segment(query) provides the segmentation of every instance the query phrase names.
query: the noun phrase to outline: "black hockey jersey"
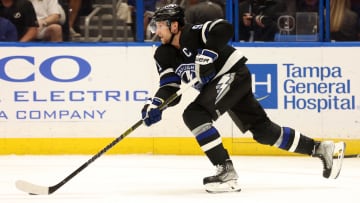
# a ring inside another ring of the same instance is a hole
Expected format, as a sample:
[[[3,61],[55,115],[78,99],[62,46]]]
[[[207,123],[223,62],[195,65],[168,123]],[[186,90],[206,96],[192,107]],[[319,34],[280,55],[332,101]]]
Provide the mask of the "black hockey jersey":
[[[246,59],[241,52],[228,44],[233,35],[233,26],[226,21],[221,19],[213,22],[209,21],[204,24],[198,25],[194,25],[188,24],[183,27],[180,38],[180,50],[169,44],[162,44],[157,49],[154,56],[157,68],[160,78],[160,87],[155,95],[155,96],[164,100],[177,91],[180,87],[181,82],[187,83],[196,77],[195,66],[195,57],[197,54],[199,49],[208,49],[214,51],[218,54],[218,58],[214,61],[214,65],[216,72],[216,78],[228,72],[236,71],[232,69],[235,64],[240,62],[245,63]],[[201,91],[202,86],[199,82],[195,87],[195,88]]]

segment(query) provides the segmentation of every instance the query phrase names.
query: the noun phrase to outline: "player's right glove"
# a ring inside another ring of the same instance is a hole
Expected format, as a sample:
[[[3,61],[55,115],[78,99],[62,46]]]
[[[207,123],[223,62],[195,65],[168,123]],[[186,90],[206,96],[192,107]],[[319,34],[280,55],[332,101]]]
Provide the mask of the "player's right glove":
[[[151,126],[151,125],[160,121],[162,117],[162,110],[161,110],[158,108],[162,103],[161,99],[154,97],[156,98],[149,98],[145,105],[144,106],[141,112],[142,114],[142,118],[146,126]]]
[[[216,52],[206,49],[199,49],[195,59],[195,68],[196,76],[200,82],[204,85],[211,81],[215,76],[216,74],[215,68],[213,62],[218,58],[218,54]]]

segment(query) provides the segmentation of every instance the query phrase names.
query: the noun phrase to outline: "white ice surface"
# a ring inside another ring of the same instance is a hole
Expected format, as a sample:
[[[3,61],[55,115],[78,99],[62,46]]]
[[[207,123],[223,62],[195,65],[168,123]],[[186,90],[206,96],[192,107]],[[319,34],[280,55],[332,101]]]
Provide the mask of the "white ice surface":
[[[321,174],[322,166],[319,159],[307,157],[269,157],[247,156],[232,156],[234,165],[239,175],[239,182],[243,191],[236,193],[210,194],[205,191],[202,184],[203,177],[214,174],[215,170],[205,156],[171,156],[149,155],[104,155],[91,164],[53,194],[44,196],[31,196],[18,190],[15,186],[15,181],[20,179],[46,186],[55,185],[89,159],[92,155],[76,156],[0,156],[0,203],[116,203],[153,202],[160,203],[199,203],[203,202],[232,203],[343,203],[360,203],[360,158],[349,158],[344,160],[343,169],[338,179],[334,180],[324,179]]]

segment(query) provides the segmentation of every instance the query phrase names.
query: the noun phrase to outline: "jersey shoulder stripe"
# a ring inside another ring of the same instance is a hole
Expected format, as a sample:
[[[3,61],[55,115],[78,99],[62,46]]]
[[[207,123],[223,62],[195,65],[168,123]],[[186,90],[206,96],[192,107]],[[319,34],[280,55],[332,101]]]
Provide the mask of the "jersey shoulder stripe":
[[[207,41],[207,36],[210,31],[211,31],[213,27],[222,22],[227,22],[223,19],[219,19],[214,21],[209,21],[205,22],[203,26],[201,31],[202,35],[202,40],[205,45]]]

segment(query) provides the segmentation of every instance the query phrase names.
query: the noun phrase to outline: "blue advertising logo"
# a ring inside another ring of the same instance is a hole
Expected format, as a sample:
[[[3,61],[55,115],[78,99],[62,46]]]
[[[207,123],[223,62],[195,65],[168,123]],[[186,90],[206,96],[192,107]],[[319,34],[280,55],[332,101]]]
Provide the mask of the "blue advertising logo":
[[[42,61],[39,67],[39,71],[42,76],[47,79],[56,82],[73,82],[78,81],[83,79],[89,75],[91,71],[91,65],[86,60],[79,57],[73,56],[64,55],[58,56],[51,57]],[[35,74],[34,72],[24,78],[18,79],[12,77],[5,71],[7,70],[6,66],[8,62],[15,61],[24,61],[28,63],[30,67],[34,67],[35,63],[35,56],[9,56],[11,57],[0,58],[0,79],[10,82],[31,82],[35,81]],[[52,69],[54,62],[65,59],[66,60],[71,60],[78,64],[78,71],[77,75],[71,78],[67,79],[63,79],[58,77],[54,74]]]
[[[277,64],[247,64],[251,73],[252,77],[252,88],[255,96],[258,101],[259,101],[263,108],[268,109],[277,109],[278,107],[278,90],[277,86],[278,82],[277,68]]]

